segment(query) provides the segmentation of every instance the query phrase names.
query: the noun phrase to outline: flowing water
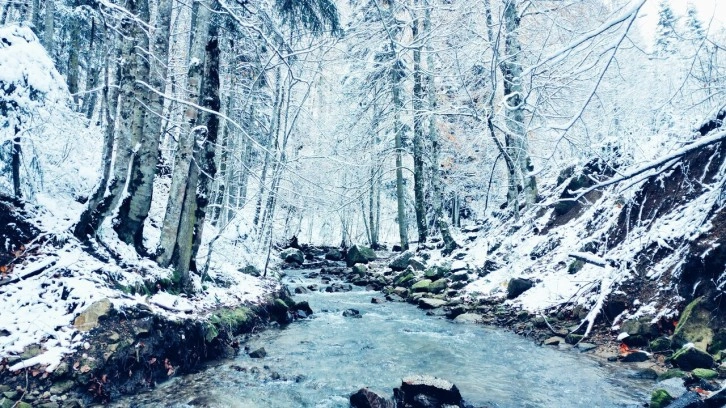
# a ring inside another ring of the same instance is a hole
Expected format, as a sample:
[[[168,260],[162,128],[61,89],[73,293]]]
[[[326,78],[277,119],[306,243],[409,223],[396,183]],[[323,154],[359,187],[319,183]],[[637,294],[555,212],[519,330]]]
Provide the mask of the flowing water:
[[[408,304],[395,303],[371,304],[371,297],[381,295],[376,292],[356,290],[344,293],[315,292],[294,297],[298,301],[307,300],[315,312],[312,318],[293,323],[281,330],[271,329],[254,336],[249,343],[251,351],[263,346],[268,353],[265,359],[253,359],[244,355],[194,374],[174,379],[151,392],[118,402],[117,406],[202,407],[348,407],[348,396],[359,388],[368,387],[386,396],[392,395],[392,388],[400,385],[401,378],[413,374],[430,374],[446,379],[456,384],[466,401],[476,406],[507,407],[637,407],[648,398],[649,382],[636,379],[635,372],[622,367],[608,367],[575,351],[564,351],[537,346],[531,341],[499,329],[467,324],[456,324],[442,318],[426,316],[424,312]],[[289,284],[309,284],[300,271],[292,271],[286,279]],[[342,317],[342,311],[350,308],[359,309],[363,318]]]

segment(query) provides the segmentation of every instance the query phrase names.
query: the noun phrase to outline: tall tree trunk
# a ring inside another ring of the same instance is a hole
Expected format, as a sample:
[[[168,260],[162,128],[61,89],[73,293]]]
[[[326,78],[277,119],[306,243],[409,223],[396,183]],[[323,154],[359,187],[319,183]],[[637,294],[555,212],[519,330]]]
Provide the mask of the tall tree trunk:
[[[200,150],[202,154],[198,162],[202,167],[199,178],[199,185],[196,199],[197,205],[191,263],[196,271],[195,260],[201,245],[207,211],[211,196],[211,187],[217,173],[215,157],[216,153],[220,128],[220,119],[218,114],[203,112],[200,121],[206,125],[207,133],[204,148]],[[221,52],[220,48],[219,23],[210,21],[207,39],[205,65],[200,100],[200,104],[205,108],[214,112],[221,112],[220,80]],[[218,0],[213,0],[213,11],[217,13],[220,9]]]
[[[55,4],[55,0],[45,0],[45,19],[44,26],[43,45],[47,51],[49,55],[53,56],[54,50],[54,24]]]
[[[113,168],[111,176],[106,187],[104,198],[96,203],[89,201],[88,205],[75,229],[77,236],[82,239],[95,233],[106,218],[110,216],[117,209],[120,199],[126,190],[130,168],[135,151],[134,137],[143,123],[143,110],[137,100],[136,81],[139,76],[139,72],[143,72],[136,50],[138,41],[143,41],[144,34],[135,21],[125,19],[121,24],[121,31],[125,36],[121,44],[121,49],[119,58],[121,62],[117,72],[117,83],[120,90],[120,101],[118,105],[118,115]],[[132,13],[136,13],[136,1],[129,1],[126,8]]]
[[[4,25],[8,23],[8,21],[10,10],[10,2],[6,2],[1,6],[0,11],[0,24]]]
[[[96,18],[92,16],[91,28],[91,32],[89,40],[89,56],[87,64],[86,83],[81,111],[86,114],[87,119],[91,119],[95,109],[97,98],[97,92],[95,89],[98,85],[100,69],[99,51],[101,48],[96,42],[96,35],[97,25]]]
[[[40,38],[41,29],[40,14],[40,0],[32,0],[32,9],[31,20],[33,27],[34,33],[35,31],[36,36]]]
[[[377,99],[378,95],[376,94],[373,101],[373,115],[371,125],[371,149],[369,193],[368,224],[370,245],[375,248],[380,244],[379,240],[380,230],[380,196],[381,192],[380,183],[380,159],[377,148],[380,142],[379,127],[380,114]]]
[[[91,236],[95,235],[96,226],[101,224],[98,220],[101,216],[98,210],[106,192],[111,173],[113,161],[112,157],[114,145],[116,105],[118,97],[117,87],[110,86],[110,61],[106,57],[105,64],[105,83],[103,91],[103,109],[105,120],[104,141],[102,153],[102,174],[94,192],[89,199],[87,206],[81,215],[78,222],[74,228],[74,235],[79,239],[84,240]]]
[[[140,98],[149,109],[144,109],[144,120],[135,138],[138,142],[138,153],[130,174],[129,187],[129,194],[120,208],[117,229],[119,236],[124,242],[134,245],[139,253],[147,253],[143,241],[143,227],[149,213],[153,196],[153,187],[159,161],[159,147],[161,134],[164,99],[163,95],[166,83],[172,4],[171,0],[161,0],[156,15],[155,29],[152,35],[153,42],[149,44],[147,40],[142,45],[144,49],[148,49],[153,58],[145,58],[146,61],[152,60],[153,64],[144,63],[142,74],[146,81],[158,94],[151,91],[143,85],[137,85],[137,91]],[[138,2],[145,8],[139,12],[138,17],[148,22],[150,16],[147,0]]]
[[[12,150],[11,165],[14,196],[17,200],[22,198],[20,174],[21,160],[21,140],[18,135],[20,132],[20,128],[16,126],[14,130],[15,136],[13,139]]]
[[[181,130],[179,143],[175,157],[174,170],[157,253],[157,262],[164,267],[174,264],[180,285],[186,285],[189,277],[189,265],[193,235],[194,216],[196,208],[196,192],[199,168],[192,163],[194,159],[194,147],[197,140],[202,140],[207,130],[202,127],[197,127],[198,111],[194,106],[188,106],[184,114],[185,120]],[[188,53],[189,59],[187,77],[187,101],[198,104],[204,66],[204,51],[205,37],[210,20],[209,9],[207,5],[195,1],[191,17],[193,30]],[[184,253],[184,261],[180,264],[179,253]]]
[[[78,110],[79,92],[79,54],[81,46],[81,18],[73,14],[70,18],[69,31],[70,29],[70,43],[68,46],[68,52],[67,81],[68,89],[73,98],[74,104],[74,110]]]
[[[396,158],[396,180],[397,210],[400,244],[403,251],[409,248],[407,223],[405,207],[405,198],[403,174],[403,149],[402,142],[403,124],[401,123],[400,112],[403,107],[401,96],[401,82],[403,78],[403,63],[396,59],[392,74],[392,87],[393,97],[394,123]]]
[[[430,168],[431,175],[432,203],[434,218],[434,227],[440,232],[444,245],[444,253],[449,254],[460,247],[453,238],[443,213],[443,189],[440,171],[440,147],[439,136],[436,121],[436,117],[434,113],[437,107],[435,80],[433,73],[436,72],[434,62],[434,53],[429,43],[425,46],[427,71],[425,76],[427,100],[428,104],[428,138],[431,145]],[[423,37],[428,37],[431,32],[431,0],[424,0],[425,7],[423,24],[422,25]]]
[[[273,141],[277,147],[277,131],[280,125],[283,96],[280,67],[277,67],[275,74],[275,95],[273,105],[273,111],[271,123],[271,127],[269,131],[267,142],[265,146],[265,153],[262,174],[260,180],[260,190],[255,208],[254,225],[258,230],[259,237],[262,237],[262,225],[264,218],[262,215],[263,208],[262,207],[263,198],[265,194],[267,174],[270,163],[273,157],[270,151]],[[268,194],[270,194],[268,189]]]
[[[220,131],[221,135],[221,153],[218,159],[218,169],[219,175],[214,184],[214,196],[212,212],[210,218],[211,224],[217,226],[224,215],[224,206],[227,201],[227,197],[229,194],[227,181],[229,180],[228,173],[230,173],[229,158],[229,152],[232,144],[229,126],[225,123],[221,127]],[[233,99],[230,93],[223,109],[224,114],[229,117],[229,113],[233,102]],[[225,220],[221,220],[223,225]]]
[[[413,90],[413,108],[414,112],[413,121],[413,157],[414,191],[415,211],[418,235],[418,239],[421,244],[426,241],[428,233],[428,227],[426,217],[426,207],[424,191],[424,168],[423,153],[424,149],[423,124],[424,119],[423,104],[423,75],[421,63],[421,39],[419,35],[421,22],[416,14],[412,23],[413,47],[413,77],[414,81]],[[414,0],[414,10],[418,5],[418,1]],[[413,13],[419,13],[417,10]]]
[[[506,1],[503,14],[505,38],[505,55],[499,64],[503,75],[503,87],[506,124],[508,131],[506,138],[506,143],[511,157],[514,157],[521,177],[526,206],[530,206],[536,202],[538,193],[535,177],[531,175],[533,171],[524,123],[525,107],[524,93],[522,84],[521,47],[518,37],[520,19],[515,0]]]

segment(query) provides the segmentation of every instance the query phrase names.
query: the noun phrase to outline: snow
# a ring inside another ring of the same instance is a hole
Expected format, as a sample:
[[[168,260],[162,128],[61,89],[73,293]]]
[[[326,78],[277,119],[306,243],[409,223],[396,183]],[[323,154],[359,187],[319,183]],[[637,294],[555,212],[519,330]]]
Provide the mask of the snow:
[[[498,221],[461,251],[467,256],[462,260],[475,269],[482,268],[487,260],[501,267],[472,282],[464,288],[465,295],[472,297],[505,298],[507,283],[514,278],[526,278],[534,281],[536,285],[515,299],[504,301],[507,305],[534,313],[546,312],[563,307],[571,308],[582,304],[590,313],[583,321],[590,327],[610,295],[626,282],[641,273],[633,269],[648,248],[659,247],[665,249],[662,257],[648,264],[642,275],[667,295],[632,300],[631,307],[615,319],[614,326],[626,319],[647,316],[656,321],[662,317],[673,317],[678,303],[684,299],[673,291],[677,275],[689,253],[689,244],[711,233],[713,226],[710,221],[714,214],[712,208],[719,208],[721,185],[705,185],[701,193],[677,205],[660,209],[657,217],[642,213],[636,205],[630,217],[638,219],[627,232],[627,238],[622,242],[611,246],[598,245],[596,254],[584,249],[589,242],[602,243],[608,236],[608,232],[619,223],[624,206],[644,184],[640,180],[627,191],[622,191],[622,186],[605,182],[598,185],[603,192],[600,199],[583,209],[581,214],[563,225],[546,229],[552,211],[540,212],[539,218],[534,210],[524,213],[520,221]],[[694,148],[703,148],[724,139],[726,132],[720,131],[698,139],[683,147],[671,150],[667,143],[648,154],[659,159],[633,166],[633,170],[623,169],[616,179],[641,174],[647,169],[674,159],[678,160]],[[544,203],[554,202],[562,188],[543,184]],[[575,258],[586,261],[580,270],[571,275],[569,268]],[[538,257],[532,256],[534,248],[545,248],[549,244],[554,248]],[[722,180],[726,175],[726,165],[721,164],[715,180]],[[669,173],[660,175],[660,180],[680,172],[677,164]],[[725,286],[725,278],[716,283]],[[710,161],[717,162],[718,156]],[[489,254],[491,248],[498,248]]]
[[[28,111],[39,104],[41,100],[52,103],[64,99],[67,93],[67,89],[62,78],[55,68],[51,59],[29,26],[12,24],[0,28],[0,83],[3,99],[11,104],[16,104],[15,111],[21,114]],[[20,124],[17,115],[8,115],[1,118],[6,122],[0,128],[12,127]]]

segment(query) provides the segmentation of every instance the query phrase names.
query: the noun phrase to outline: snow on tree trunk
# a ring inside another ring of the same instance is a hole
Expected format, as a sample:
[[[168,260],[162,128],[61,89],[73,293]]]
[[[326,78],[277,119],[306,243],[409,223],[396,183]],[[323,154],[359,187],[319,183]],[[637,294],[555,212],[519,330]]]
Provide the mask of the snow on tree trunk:
[[[138,92],[145,105],[143,125],[137,129],[138,152],[132,168],[129,183],[129,194],[125,199],[120,211],[117,229],[119,236],[124,242],[134,245],[140,253],[146,252],[143,242],[143,231],[144,223],[148,216],[153,196],[153,185],[159,158],[159,146],[161,134],[164,99],[162,95],[166,82],[167,72],[166,63],[168,59],[169,39],[172,5],[170,0],[161,0],[158,5],[152,38],[153,42],[149,45],[145,39],[143,46],[150,51],[152,64],[145,63],[143,73],[150,87],[160,93],[154,93],[141,84],[137,85]],[[138,2],[146,9],[138,15],[147,21],[149,18],[148,1]]]
[[[504,83],[503,88],[507,134],[505,138],[508,152],[518,166],[517,173],[521,178],[525,202],[529,207],[537,201],[537,186],[536,181],[532,173],[534,169],[531,163],[524,122],[525,108],[524,93],[522,83],[521,48],[518,37],[519,23],[520,19],[515,1],[508,1],[505,6],[503,15],[505,36],[505,54],[500,63]]]
[[[405,198],[403,172],[403,150],[402,141],[403,125],[401,122],[400,112],[403,108],[403,103],[401,99],[401,83],[403,75],[402,70],[402,64],[397,58],[394,62],[394,67],[392,71],[392,83],[394,118],[395,148],[396,152],[395,158],[396,166],[396,186],[397,208],[397,214],[399,229],[400,244],[403,251],[409,249],[407,221],[405,207]]]
[[[194,216],[196,209],[196,192],[198,177],[198,166],[192,164],[195,155],[194,148],[197,140],[202,140],[206,130],[202,127],[197,127],[198,111],[195,106],[188,106],[185,112],[185,121],[180,134],[180,139],[175,158],[174,170],[157,253],[157,262],[163,266],[175,265],[175,270],[183,277],[188,277],[188,272],[193,234]],[[207,28],[210,20],[209,10],[206,4],[194,3],[195,8],[192,15],[194,29],[190,43],[189,59],[187,77],[187,99],[195,105],[198,103],[204,67],[204,45],[206,41]],[[182,247],[184,261],[179,262],[179,252]]]
[[[424,163],[423,159],[424,143],[424,108],[423,100],[424,96],[423,85],[423,76],[421,60],[421,44],[422,40],[419,35],[421,22],[416,14],[411,26],[413,38],[413,75],[414,79],[413,92],[413,148],[414,200],[417,229],[419,242],[422,243],[426,241],[428,234],[428,227],[426,217],[426,207],[424,191]],[[418,5],[418,1],[414,1],[414,10]]]
[[[192,263],[196,257],[201,243],[208,206],[210,202],[212,181],[216,178],[217,169],[215,158],[220,127],[220,119],[217,113],[221,111],[220,85],[220,67],[219,22],[209,22],[208,27],[206,54],[200,100],[200,104],[206,109],[216,113],[203,112],[200,122],[206,124],[206,139],[198,161],[200,167],[199,184],[196,197],[197,207],[195,217],[195,227],[192,252]],[[219,11],[219,3],[214,0],[212,11]]]

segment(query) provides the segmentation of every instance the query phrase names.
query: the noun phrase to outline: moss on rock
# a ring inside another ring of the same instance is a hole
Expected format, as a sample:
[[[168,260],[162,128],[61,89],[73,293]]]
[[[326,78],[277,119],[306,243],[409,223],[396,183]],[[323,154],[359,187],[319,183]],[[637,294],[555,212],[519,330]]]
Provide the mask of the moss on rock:
[[[707,351],[708,345],[712,343],[714,334],[712,329],[708,326],[712,317],[710,312],[705,308],[700,305],[705,298],[699,297],[691,302],[682,312],[672,338],[673,348],[679,348],[688,343],[692,343],[699,349],[703,351]]]
[[[411,286],[411,290],[414,292],[428,292],[432,283],[433,282],[429,279],[424,279],[418,282],[417,282]]]
[[[708,380],[714,379],[718,377],[718,373],[715,371],[710,369],[698,368],[697,368],[692,371],[692,375],[697,378],[701,379]]]
[[[670,404],[674,399],[668,392],[662,389],[659,389],[652,392],[650,403],[650,408],[663,408]]]

